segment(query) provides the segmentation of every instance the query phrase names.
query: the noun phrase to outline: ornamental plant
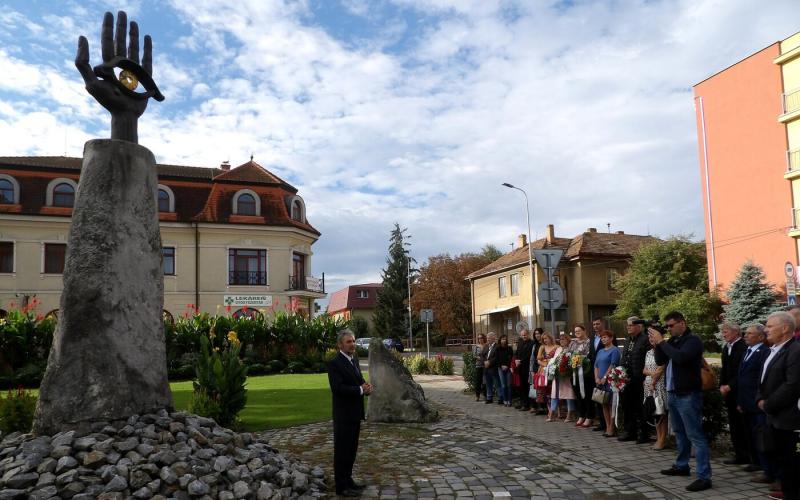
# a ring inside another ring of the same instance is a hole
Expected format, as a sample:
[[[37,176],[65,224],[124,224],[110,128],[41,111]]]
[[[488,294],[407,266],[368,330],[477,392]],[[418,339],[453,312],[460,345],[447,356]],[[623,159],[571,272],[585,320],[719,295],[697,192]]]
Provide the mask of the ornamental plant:
[[[31,392],[26,390],[20,386],[15,390],[9,390],[5,398],[0,397],[0,433],[7,434],[14,432],[28,432],[32,426],[33,417],[37,399]]]
[[[200,415],[213,418],[222,426],[229,426],[235,422],[238,414],[246,406],[247,396],[246,383],[247,369],[238,356],[242,346],[235,331],[230,331],[221,340],[219,335],[212,334],[200,338],[200,354],[196,366],[196,379],[193,383],[193,395],[189,410]],[[220,341],[224,347],[210,347],[214,340]]]
[[[464,380],[468,387],[468,390],[471,394],[475,390],[477,382],[477,375],[475,366],[476,358],[474,354],[470,351],[469,351],[462,354],[463,365],[462,370],[462,375]]]
[[[433,358],[431,365],[431,373],[438,375],[453,375],[454,365],[453,360],[440,353]]]

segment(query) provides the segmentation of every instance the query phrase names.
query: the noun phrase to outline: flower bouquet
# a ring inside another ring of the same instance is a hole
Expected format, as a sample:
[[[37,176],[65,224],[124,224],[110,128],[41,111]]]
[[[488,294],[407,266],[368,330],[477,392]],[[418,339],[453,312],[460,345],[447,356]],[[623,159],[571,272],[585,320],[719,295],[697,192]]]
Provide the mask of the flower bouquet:
[[[569,353],[563,352],[554,358],[554,363],[556,367],[556,378],[568,378],[572,371]]]
[[[615,366],[609,373],[607,377],[607,381],[613,391],[618,393],[623,391],[629,380],[627,372],[625,368],[620,366]]]
[[[578,370],[581,366],[585,370],[589,368],[589,360],[588,356],[582,354],[572,353],[570,360],[570,365],[573,370]]]

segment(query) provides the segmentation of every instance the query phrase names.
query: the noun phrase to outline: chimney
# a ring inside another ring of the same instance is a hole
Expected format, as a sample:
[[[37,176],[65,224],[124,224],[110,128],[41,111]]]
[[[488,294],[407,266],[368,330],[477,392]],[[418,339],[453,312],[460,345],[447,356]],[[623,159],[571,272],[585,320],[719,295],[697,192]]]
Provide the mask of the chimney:
[[[552,224],[548,224],[546,228],[546,242],[551,245],[554,241],[555,236],[554,233],[554,225]]]
[[[616,231],[616,233],[614,234],[622,235],[626,234],[623,232],[625,231]]]
[[[591,228],[588,228],[587,232],[592,233],[597,233],[597,229],[593,227],[589,227]]]
[[[230,169],[230,165],[229,161],[226,160],[221,163],[220,168],[224,171],[229,171]]]
[[[517,243],[517,247],[519,248],[523,248],[527,243],[527,239],[525,234],[520,234],[518,237]]]

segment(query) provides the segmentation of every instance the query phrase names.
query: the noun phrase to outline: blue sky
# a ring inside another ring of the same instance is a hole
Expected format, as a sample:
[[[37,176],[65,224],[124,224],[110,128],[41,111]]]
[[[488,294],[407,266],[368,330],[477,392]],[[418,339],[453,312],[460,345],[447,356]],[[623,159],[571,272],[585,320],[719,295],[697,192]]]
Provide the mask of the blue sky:
[[[537,1],[441,0],[281,0],[47,1],[10,0],[0,15],[0,155],[80,155],[86,139],[108,136],[109,117],[86,93],[73,63],[78,34],[89,38],[92,65],[99,61],[99,32],[103,11],[124,9],[154,41],[154,77],[167,100],[151,103],[140,123],[140,143],[151,149],[159,162],[204,166],[244,163],[252,153],[256,161],[297,186],[307,203],[309,219],[323,234],[314,248],[313,273],[325,272],[330,291],[348,284],[378,280],[394,221],[410,229],[413,256],[420,262],[434,254],[473,251],[490,242],[505,250],[526,227],[522,195],[499,186],[505,181],[526,188],[531,200],[533,232],[541,235],[547,223],[555,224],[557,236],[571,237],[590,227],[656,235],[704,233],[691,85],[750,54],[797,31],[796,1],[778,0],[766,4],[742,0]]]

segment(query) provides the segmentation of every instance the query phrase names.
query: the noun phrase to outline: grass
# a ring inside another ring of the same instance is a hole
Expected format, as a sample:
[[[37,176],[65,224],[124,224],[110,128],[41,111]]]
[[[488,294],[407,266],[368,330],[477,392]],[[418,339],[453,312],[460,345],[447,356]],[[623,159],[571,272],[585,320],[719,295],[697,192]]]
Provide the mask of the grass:
[[[275,375],[252,377],[247,379],[247,403],[245,409],[239,415],[243,427],[249,431],[258,431],[270,428],[281,428],[327,420],[331,418],[331,396],[327,374],[307,374]],[[192,392],[192,381],[170,383],[176,410],[188,410]]]

